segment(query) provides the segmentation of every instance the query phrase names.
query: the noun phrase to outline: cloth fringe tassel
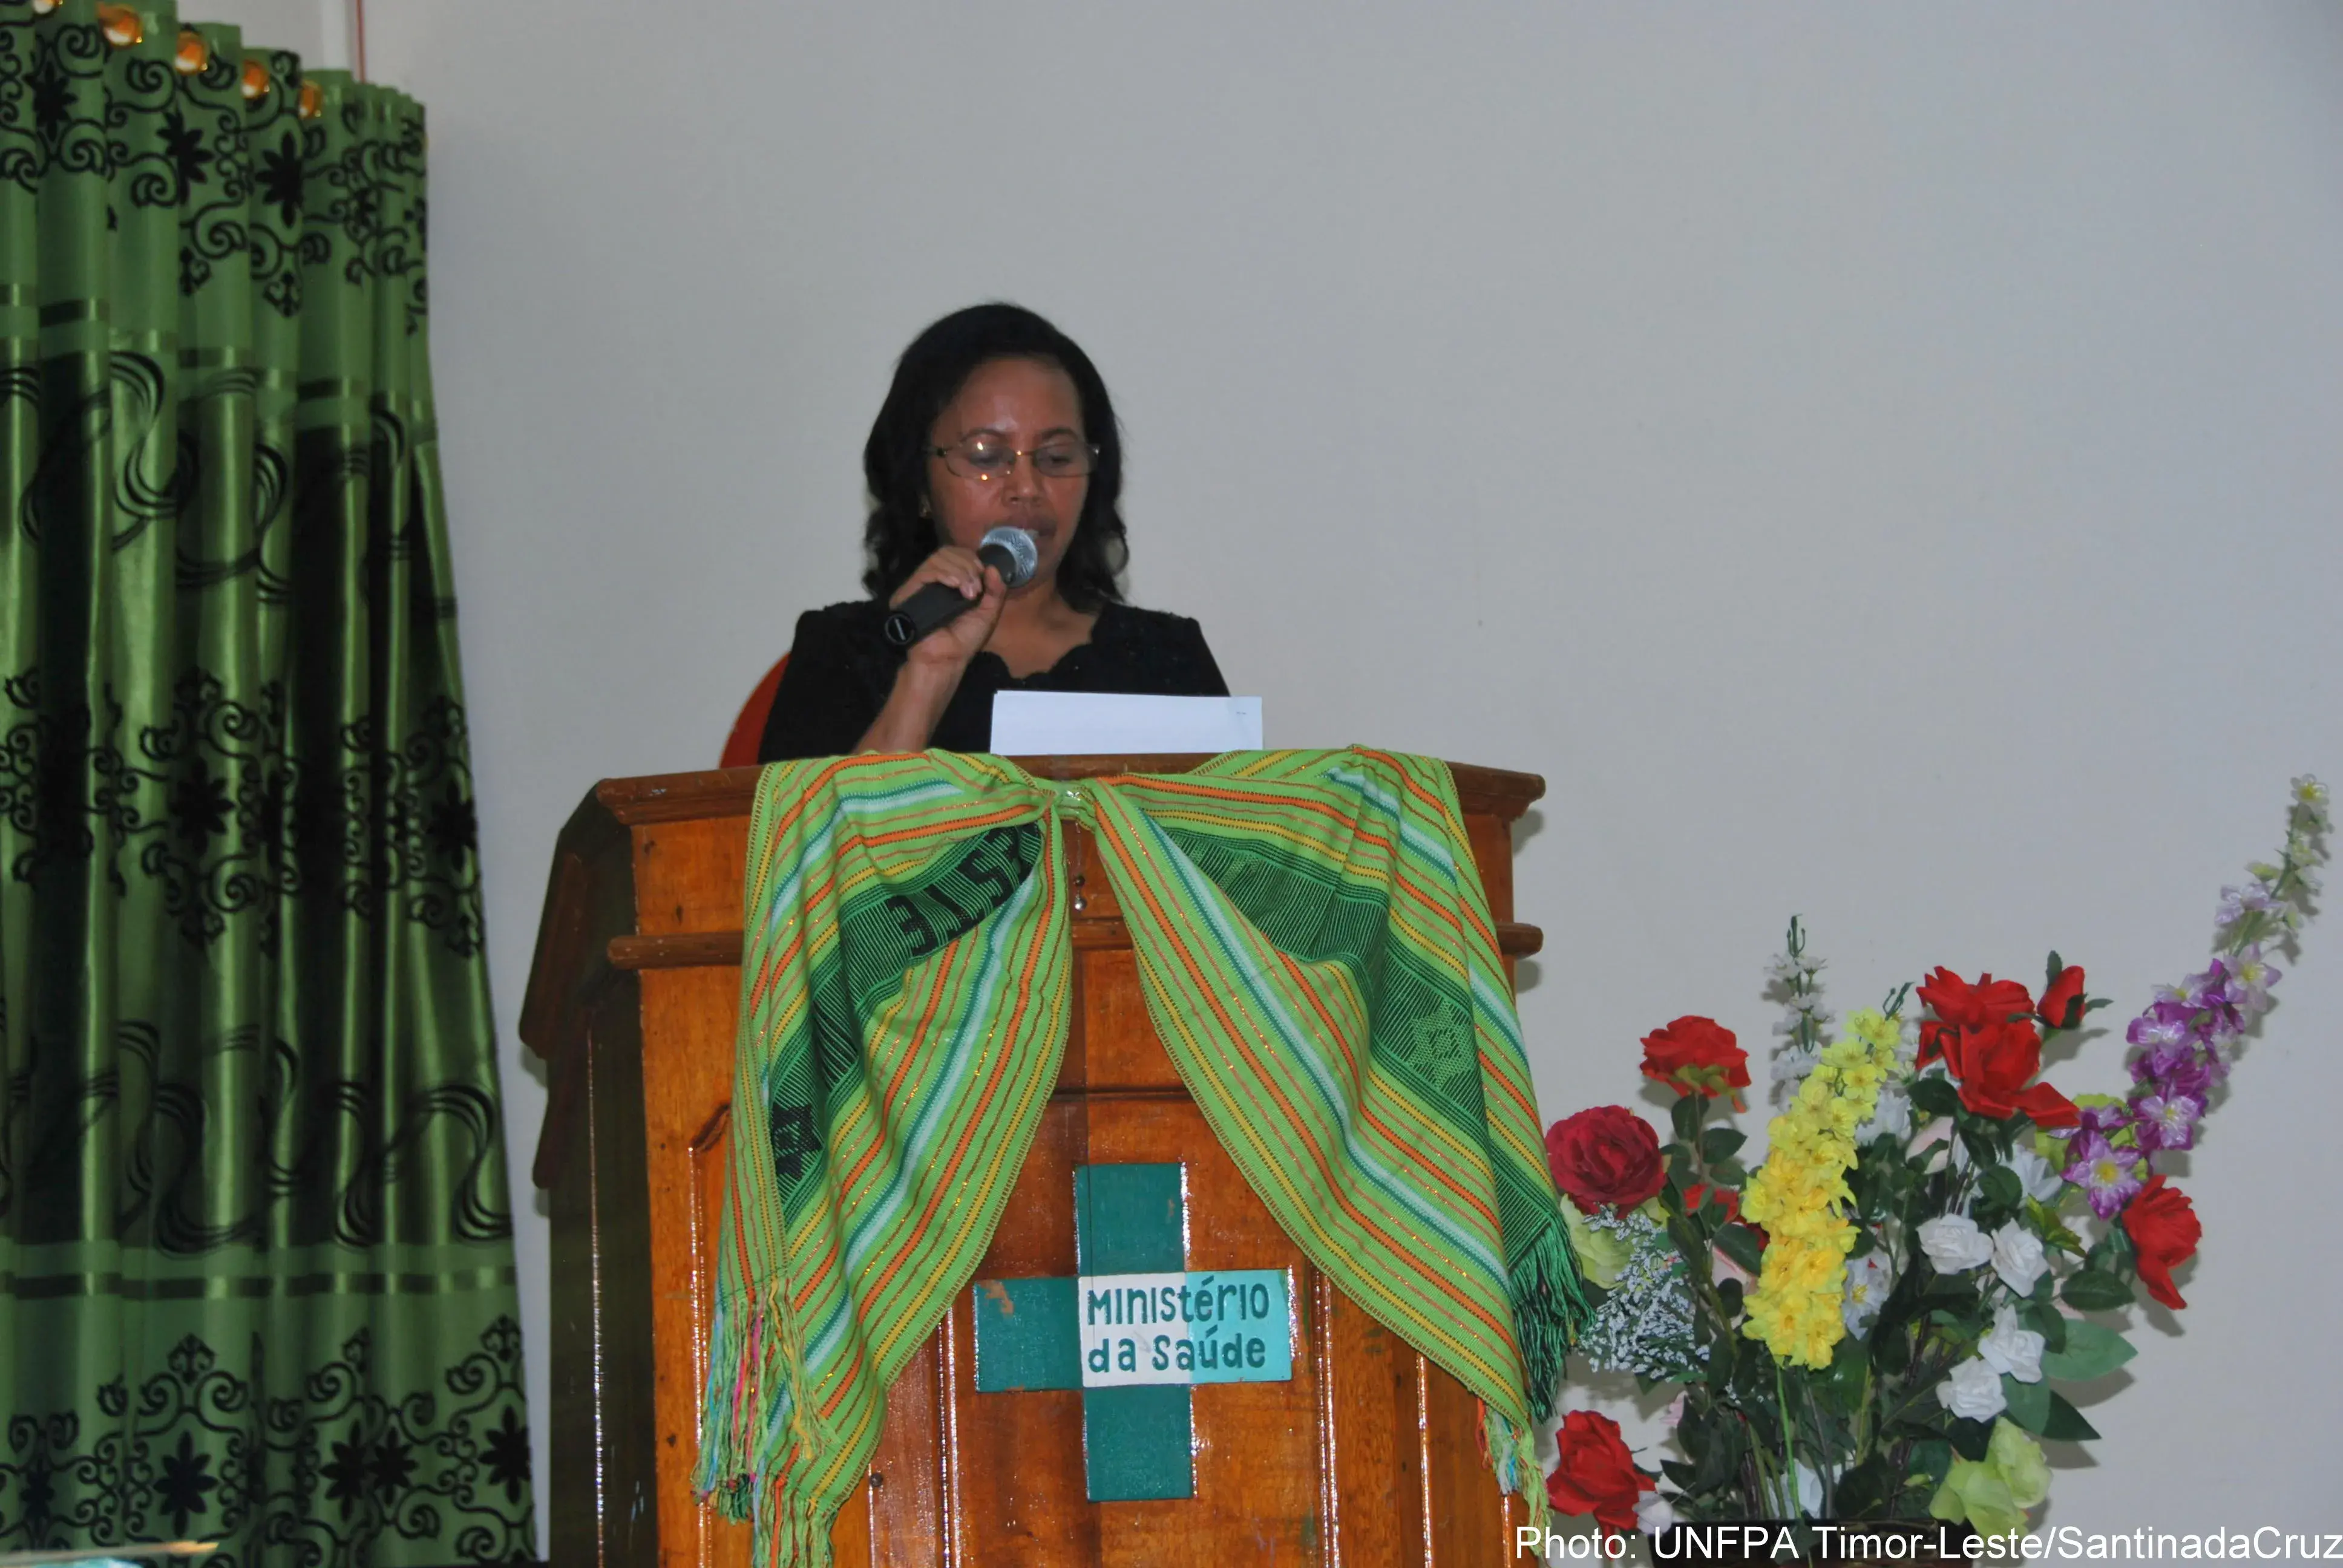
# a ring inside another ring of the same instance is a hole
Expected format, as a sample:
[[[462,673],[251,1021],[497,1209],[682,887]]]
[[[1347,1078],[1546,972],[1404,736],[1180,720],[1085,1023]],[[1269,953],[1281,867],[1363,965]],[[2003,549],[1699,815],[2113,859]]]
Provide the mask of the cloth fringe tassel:
[[[1557,1211],[1507,1271],[1517,1340],[1523,1361],[1528,1408],[1534,1422],[1547,1419],[1564,1372],[1568,1353],[1593,1312],[1582,1285],[1583,1277],[1564,1223]]]
[[[1536,1526],[1542,1533],[1550,1523],[1551,1507],[1536,1451],[1535,1430],[1517,1427],[1493,1408],[1483,1405],[1483,1439],[1493,1472],[1503,1492],[1515,1493],[1523,1499],[1527,1513],[1526,1523]]]
[[[718,1295],[710,1337],[706,1411],[709,1416],[694,1486],[727,1519],[752,1526],[752,1561],[770,1568],[831,1568],[830,1527],[841,1499],[820,1496],[810,1465],[818,1451],[806,1426],[802,1345],[783,1283],[779,1282],[746,1314],[736,1301]]]

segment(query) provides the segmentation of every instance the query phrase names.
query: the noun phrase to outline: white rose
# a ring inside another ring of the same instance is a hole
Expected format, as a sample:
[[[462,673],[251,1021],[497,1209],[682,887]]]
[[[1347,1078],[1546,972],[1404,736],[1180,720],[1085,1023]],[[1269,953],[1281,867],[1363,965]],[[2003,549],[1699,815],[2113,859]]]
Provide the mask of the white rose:
[[[1642,1498],[1637,1506],[1636,1513],[1637,1526],[1645,1534],[1654,1536],[1674,1527],[1677,1522],[1675,1512],[1666,1499],[1655,1492]]]
[[[1996,1374],[2006,1374],[2022,1382],[2037,1382],[2042,1377],[2041,1358],[2046,1345],[2044,1335],[2018,1326],[2016,1309],[2006,1303],[1996,1311],[1994,1330],[1981,1340],[1977,1348],[1980,1360]]]
[[[1917,1231],[1921,1245],[1933,1266],[1941,1273],[1956,1273],[1976,1268],[1993,1260],[1994,1243],[1966,1215],[1954,1214],[1938,1217],[1922,1224]]]
[[[1995,1232],[1992,1241],[1992,1261],[1996,1273],[2014,1293],[2022,1297],[2029,1295],[2042,1274],[2049,1267],[2042,1241],[2021,1223],[2012,1221]]]
[[[1982,1360],[1974,1358],[1956,1365],[1947,1379],[1937,1386],[1936,1393],[1941,1403],[1957,1416],[1982,1422],[1991,1420],[2004,1412],[2006,1405],[1998,1373]]]

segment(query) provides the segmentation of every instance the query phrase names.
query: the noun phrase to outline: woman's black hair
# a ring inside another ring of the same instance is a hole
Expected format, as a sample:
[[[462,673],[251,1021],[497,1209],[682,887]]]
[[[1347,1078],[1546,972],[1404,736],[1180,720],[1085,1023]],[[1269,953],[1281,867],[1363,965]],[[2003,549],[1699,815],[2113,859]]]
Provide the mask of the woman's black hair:
[[[864,587],[880,601],[887,598],[940,543],[933,518],[923,517],[930,434],[935,421],[978,367],[995,359],[1029,358],[1051,364],[1068,375],[1077,391],[1086,437],[1099,449],[1081,515],[1058,573],[1058,590],[1071,607],[1087,612],[1122,597],[1117,579],[1127,559],[1126,528],[1118,508],[1121,475],[1120,433],[1104,382],[1081,347],[1038,314],[1008,303],[991,303],[958,310],[930,326],[906,348],[866,443],[863,466],[872,506],[866,524]]]

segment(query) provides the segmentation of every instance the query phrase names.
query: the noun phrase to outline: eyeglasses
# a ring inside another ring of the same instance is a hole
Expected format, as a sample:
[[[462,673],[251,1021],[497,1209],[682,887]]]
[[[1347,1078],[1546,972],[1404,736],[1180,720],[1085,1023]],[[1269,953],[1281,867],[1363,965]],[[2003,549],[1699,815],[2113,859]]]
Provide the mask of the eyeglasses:
[[[1019,457],[1030,457],[1036,474],[1042,478],[1070,478],[1090,475],[1095,467],[1100,448],[1068,437],[1051,437],[1036,447],[1023,452],[1011,447],[1003,437],[980,431],[956,444],[931,447],[930,452],[942,458],[948,470],[958,477],[986,482],[1007,478],[1013,471]]]

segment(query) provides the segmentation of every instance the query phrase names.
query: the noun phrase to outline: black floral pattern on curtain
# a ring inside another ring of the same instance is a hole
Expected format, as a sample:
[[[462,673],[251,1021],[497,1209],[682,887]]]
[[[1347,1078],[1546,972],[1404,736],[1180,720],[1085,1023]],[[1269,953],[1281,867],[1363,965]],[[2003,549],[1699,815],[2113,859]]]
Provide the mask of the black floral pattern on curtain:
[[[0,0],[0,1551],[207,1538],[226,1564],[437,1564],[531,1557],[532,1501],[498,1080],[483,953],[476,829],[428,367],[424,114],[403,95],[246,46],[234,27],[181,24],[171,7]]]

